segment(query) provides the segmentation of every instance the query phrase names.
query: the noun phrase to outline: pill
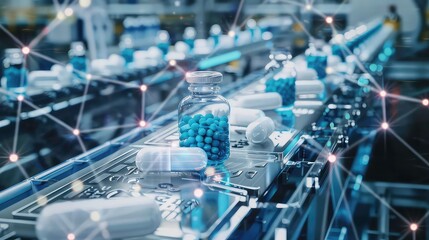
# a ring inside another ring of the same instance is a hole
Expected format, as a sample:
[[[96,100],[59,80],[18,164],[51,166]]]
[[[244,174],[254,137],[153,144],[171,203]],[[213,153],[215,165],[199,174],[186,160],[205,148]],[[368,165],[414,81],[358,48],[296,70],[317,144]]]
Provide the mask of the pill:
[[[251,123],[246,129],[246,136],[248,140],[249,141],[255,144],[262,143],[264,143],[274,131],[275,127],[274,123],[272,119],[268,117],[262,117],[257,120]]]
[[[325,91],[325,87],[322,81],[318,80],[301,80],[296,82],[296,94],[298,95],[317,94],[321,94]]]
[[[261,117],[265,116],[264,112],[258,109],[254,109],[242,108],[235,107],[231,109],[230,122],[231,125],[241,126],[245,126],[246,127],[252,122],[260,118]]]
[[[166,172],[169,171],[179,172],[186,171],[198,171],[206,167],[207,163],[207,156],[204,150],[197,147],[182,148],[160,147],[144,147],[137,153],[135,161],[138,169],[143,172],[154,171]],[[200,146],[196,139],[190,137],[185,141],[189,147],[192,144],[196,146]]]
[[[282,106],[282,97],[279,93],[275,92],[268,92],[266,93],[259,93],[250,95],[246,95],[238,96],[233,100],[230,101],[231,105],[235,107],[248,108],[264,110],[270,110],[278,108]]]
[[[70,239],[70,235],[75,239],[121,239],[135,237],[140,237],[152,233],[157,229],[161,222],[161,213],[157,204],[153,199],[146,197],[139,197],[119,198],[108,199],[94,199],[62,202],[50,204],[45,207],[37,219],[36,228],[36,232],[38,239],[47,240]]]
[[[317,71],[311,68],[302,68],[304,69],[297,70],[297,81],[302,80],[317,80],[318,78]]]

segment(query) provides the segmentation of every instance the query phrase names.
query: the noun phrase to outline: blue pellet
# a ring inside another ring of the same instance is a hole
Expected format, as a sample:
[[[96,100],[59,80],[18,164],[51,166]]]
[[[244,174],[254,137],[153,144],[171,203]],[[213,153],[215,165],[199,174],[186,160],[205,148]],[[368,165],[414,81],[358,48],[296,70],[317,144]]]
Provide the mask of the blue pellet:
[[[203,148],[205,144],[202,142],[198,142],[197,145],[197,147],[202,148]]]
[[[208,113],[208,115],[207,113],[205,117],[208,118],[214,118],[214,115],[210,113]]]
[[[206,123],[209,125],[213,124],[215,121],[213,118],[210,118],[206,120]]]
[[[185,125],[181,127],[180,126],[180,131],[183,132],[185,132],[189,130],[190,128],[191,127],[187,124]]]
[[[194,130],[193,129],[189,129],[191,130],[188,130],[188,133],[189,137],[195,137],[196,134]]]
[[[217,147],[219,146],[220,142],[217,140],[213,140],[212,145],[212,146]]]
[[[215,134],[214,133],[213,130],[210,129],[206,131],[206,136],[211,137]]]
[[[210,129],[214,131],[218,130],[217,129],[217,125],[214,123],[210,125]]]
[[[192,144],[196,143],[196,141],[194,137],[189,137],[188,140],[190,144]]]
[[[195,123],[197,122],[193,119],[190,119],[188,122],[188,123],[190,126]]]
[[[205,143],[210,144],[212,142],[212,138],[210,137],[206,137],[204,140]]]
[[[220,139],[220,133],[219,132],[215,132],[213,135],[213,139]]]
[[[206,134],[206,130],[204,128],[200,128],[198,131],[198,135],[204,136]]]
[[[200,127],[198,123],[193,123],[191,126],[191,128],[195,131],[197,131],[199,128]]]
[[[200,135],[197,135],[195,139],[196,139],[197,142],[203,142],[204,141],[204,137]]]
[[[205,123],[206,122],[206,118],[205,117],[201,117],[203,118],[200,118],[198,122],[201,124]]]
[[[205,151],[210,151],[211,147],[209,144],[205,144],[203,148]]]
[[[216,147],[212,147],[211,150],[211,152],[215,154],[219,152],[219,149]]]
[[[198,146],[194,143],[195,144],[190,144],[190,147],[196,147]]]
[[[224,128],[228,127],[228,123],[225,121],[221,120],[219,123],[219,126],[223,128]]]
[[[214,154],[212,154],[211,157],[212,160],[216,160],[220,157],[218,155]]]
[[[191,118],[190,116],[186,115],[182,117],[182,122],[187,123],[188,123]]]

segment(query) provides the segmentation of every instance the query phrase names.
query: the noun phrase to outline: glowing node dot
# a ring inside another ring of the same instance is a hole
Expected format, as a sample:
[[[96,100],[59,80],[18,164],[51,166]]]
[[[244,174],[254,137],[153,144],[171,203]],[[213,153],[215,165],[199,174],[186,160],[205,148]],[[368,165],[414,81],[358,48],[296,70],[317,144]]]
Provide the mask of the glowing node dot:
[[[379,95],[384,98],[385,96],[386,98],[387,92],[385,90],[381,90],[383,91],[380,91]]]
[[[84,186],[82,181],[81,180],[77,180],[73,182],[71,187],[74,192],[81,192],[83,190]]]
[[[80,130],[78,129],[74,129],[72,132],[73,134],[77,136],[80,135]]]
[[[97,222],[100,220],[100,215],[98,211],[93,211],[90,213],[90,217],[92,221]]]
[[[416,231],[418,229],[418,225],[416,223],[412,223],[411,225],[410,223],[410,230],[412,231]]]
[[[75,235],[73,233],[69,233],[67,236],[67,240],[75,240]]]
[[[74,13],[74,12],[72,8],[69,7],[64,10],[64,14],[68,17],[72,16]]]
[[[22,95],[18,95],[17,98],[18,101],[22,102],[24,100],[24,96]]]
[[[14,153],[9,156],[9,160],[12,162],[17,162],[19,160],[19,156],[16,154]]]
[[[143,92],[147,91],[147,85],[144,85],[144,84],[140,86],[140,90]]]
[[[209,177],[214,175],[215,173],[215,168],[213,167],[207,167],[205,171],[206,176],[207,176]]]
[[[30,48],[26,46],[21,49],[21,50],[24,55],[26,55],[30,53]]]
[[[328,159],[329,162],[334,163],[337,159],[335,155],[329,154]]]
[[[231,30],[231,31],[228,32],[228,36],[233,37],[235,36],[235,32]]]
[[[176,60],[170,60],[169,63],[170,66],[176,66],[177,63]]]
[[[333,22],[333,18],[331,16],[327,16],[329,17],[326,17],[325,21],[327,22],[325,23],[332,24]]]
[[[332,67],[327,67],[326,70],[327,75],[328,74],[332,74],[334,72]]]
[[[92,2],[91,0],[79,0],[79,4],[82,8],[86,8],[90,6]]]
[[[194,190],[194,196],[198,198],[201,198],[202,197],[204,193],[202,189],[198,188]]]
[[[387,130],[389,128],[389,124],[387,122],[383,122],[381,125],[381,128],[385,130]]]
[[[139,122],[139,126],[141,127],[145,127],[147,123],[145,122],[147,121],[142,120],[140,121]]]
[[[311,10],[312,9],[312,5],[310,4],[306,4],[305,8],[307,9],[305,10]]]
[[[46,196],[42,195],[43,196],[39,196],[37,199],[37,202],[39,206],[45,206],[48,202],[48,200]]]
[[[88,81],[92,80],[92,75],[90,74],[86,74],[86,78]]]
[[[424,106],[428,106],[429,104],[429,100],[428,99],[424,99],[423,98],[422,103]]]
[[[57,13],[57,19],[62,20],[64,20],[66,16],[65,15],[64,13],[60,11],[60,12]]]

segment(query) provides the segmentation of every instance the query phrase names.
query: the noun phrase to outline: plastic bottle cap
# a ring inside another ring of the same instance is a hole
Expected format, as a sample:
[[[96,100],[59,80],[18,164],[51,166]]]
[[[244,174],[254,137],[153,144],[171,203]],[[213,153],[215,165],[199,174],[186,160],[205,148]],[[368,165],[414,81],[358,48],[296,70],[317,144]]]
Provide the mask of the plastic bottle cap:
[[[194,71],[196,72],[191,72],[186,74],[186,81],[189,83],[200,83],[207,84],[214,83],[218,83],[222,82],[223,78],[223,76],[220,72],[212,71]]]

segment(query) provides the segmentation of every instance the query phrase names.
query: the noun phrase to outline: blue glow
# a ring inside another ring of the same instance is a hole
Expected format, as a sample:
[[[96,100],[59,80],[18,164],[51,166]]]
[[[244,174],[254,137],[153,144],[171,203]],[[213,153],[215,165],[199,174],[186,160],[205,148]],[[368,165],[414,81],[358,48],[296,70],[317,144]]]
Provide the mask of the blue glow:
[[[373,72],[377,71],[377,65],[375,64],[371,64],[369,67],[369,69]]]
[[[362,181],[362,175],[358,175],[356,178],[356,180],[354,186],[353,185],[353,190],[358,191],[360,188]]]
[[[391,56],[393,53],[393,49],[389,47],[388,47],[384,49],[384,54],[388,56]]]
[[[347,232],[347,228],[346,227],[342,227],[341,230],[340,234],[338,238],[338,240],[344,240],[346,236]]]
[[[387,57],[384,53],[380,53],[378,56],[378,59],[382,62],[383,62],[387,61]]]
[[[240,58],[241,56],[241,52],[239,51],[234,51],[227,53],[207,59],[204,60],[200,62],[200,63],[198,66],[200,70],[205,70],[210,68],[216,66],[227,63]]]

